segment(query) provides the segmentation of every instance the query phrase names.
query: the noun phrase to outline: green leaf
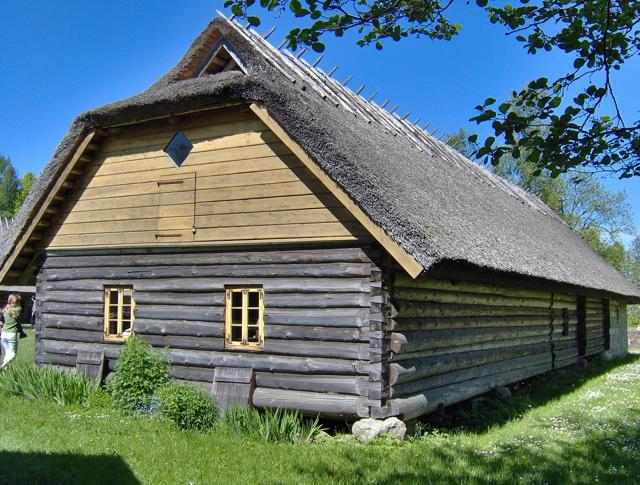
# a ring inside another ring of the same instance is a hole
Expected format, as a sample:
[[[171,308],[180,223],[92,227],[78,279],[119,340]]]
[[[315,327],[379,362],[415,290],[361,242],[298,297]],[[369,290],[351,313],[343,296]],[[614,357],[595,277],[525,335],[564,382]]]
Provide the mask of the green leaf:
[[[259,26],[261,22],[259,18],[255,16],[249,16],[248,15],[247,20],[251,26],[255,27]]]
[[[323,43],[319,42],[314,42],[311,46],[314,51],[319,53],[324,51],[325,50],[325,46]]]
[[[477,6],[482,7],[486,7],[487,3],[488,5],[488,0],[476,0],[476,2]]]

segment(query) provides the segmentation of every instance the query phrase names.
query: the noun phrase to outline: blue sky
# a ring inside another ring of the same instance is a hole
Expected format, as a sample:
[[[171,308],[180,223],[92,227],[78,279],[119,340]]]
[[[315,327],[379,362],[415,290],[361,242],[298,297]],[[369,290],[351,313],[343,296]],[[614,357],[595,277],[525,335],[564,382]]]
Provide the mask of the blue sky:
[[[0,152],[10,158],[21,174],[28,170],[39,173],[77,114],[91,108],[130,96],[144,89],[175,64],[193,40],[222,6],[222,1],[198,0],[139,2],[116,0],[89,3],[77,0],[67,0],[63,2],[3,0],[0,4]],[[376,102],[391,98],[389,106],[399,105],[398,112],[403,115],[408,111],[412,120],[419,116],[441,132],[478,131],[476,125],[467,121],[474,113],[473,107],[487,97],[504,98],[533,78],[561,73],[568,61],[562,56],[554,53],[530,56],[497,26],[490,24],[476,5],[459,0],[451,14],[463,27],[461,35],[451,42],[434,42],[424,39],[408,39],[398,43],[387,43],[383,51],[355,46],[352,38],[328,39],[326,52],[320,66],[326,71],[337,64],[341,65],[334,76],[340,81],[353,74],[350,85],[354,90],[364,83],[366,97],[377,91]],[[630,121],[638,118],[637,88],[640,77],[640,61],[636,61],[613,80],[624,115]],[[636,226],[640,226],[640,179],[623,181],[609,179],[605,182],[612,190],[626,190],[634,212]],[[269,41],[278,44],[291,24],[289,18],[273,19],[263,18],[263,25],[256,29],[262,33],[273,25],[279,26]],[[314,60],[317,54],[310,52],[304,55],[309,60]]]

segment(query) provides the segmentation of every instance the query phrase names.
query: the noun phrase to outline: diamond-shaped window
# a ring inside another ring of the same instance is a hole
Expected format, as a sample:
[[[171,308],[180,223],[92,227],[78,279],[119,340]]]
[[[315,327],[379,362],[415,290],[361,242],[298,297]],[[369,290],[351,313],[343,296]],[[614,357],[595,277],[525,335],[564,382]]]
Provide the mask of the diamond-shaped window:
[[[178,131],[163,150],[170,160],[178,167],[182,165],[194,146],[182,131]]]

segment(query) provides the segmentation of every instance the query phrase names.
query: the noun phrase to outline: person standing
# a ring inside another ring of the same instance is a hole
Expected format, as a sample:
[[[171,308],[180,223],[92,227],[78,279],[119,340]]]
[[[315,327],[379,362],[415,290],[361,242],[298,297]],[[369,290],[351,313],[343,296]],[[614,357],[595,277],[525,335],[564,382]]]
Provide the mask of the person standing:
[[[20,295],[16,294],[11,294],[8,298],[7,303],[2,312],[4,320],[4,325],[2,331],[2,335],[0,339],[4,356],[0,370],[4,370],[8,365],[16,356],[18,348],[18,335],[21,331],[20,325],[17,320],[22,311],[22,303]]]

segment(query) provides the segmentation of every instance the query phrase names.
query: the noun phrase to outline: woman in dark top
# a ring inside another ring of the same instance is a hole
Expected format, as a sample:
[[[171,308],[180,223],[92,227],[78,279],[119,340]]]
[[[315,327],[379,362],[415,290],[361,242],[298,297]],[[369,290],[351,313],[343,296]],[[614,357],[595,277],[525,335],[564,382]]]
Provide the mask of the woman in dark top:
[[[19,327],[18,318],[22,311],[22,303],[20,295],[12,294],[8,298],[7,304],[3,310],[4,324],[2,330],[1,343],[4,355],[4,359],[0,368],[0,370],[4,370],[7,366],[16,356],[18,348],[18,339]]]

